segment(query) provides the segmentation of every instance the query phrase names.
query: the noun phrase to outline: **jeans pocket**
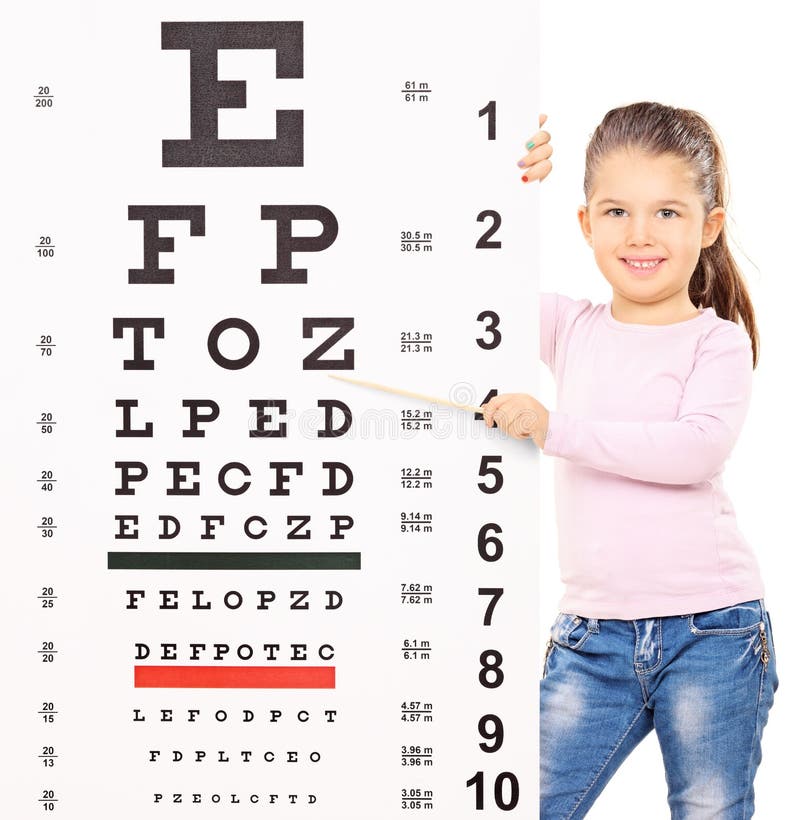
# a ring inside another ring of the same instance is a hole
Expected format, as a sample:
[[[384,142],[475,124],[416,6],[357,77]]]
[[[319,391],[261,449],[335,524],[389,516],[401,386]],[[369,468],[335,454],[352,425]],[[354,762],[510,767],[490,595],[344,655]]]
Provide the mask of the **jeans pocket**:
[[[591,633],[588,627],[588,619],[572,614],[560,612],[551,630],[552,640],[559,645],[576,650],[580,649],[585,643]]]
[[[764,614],[762,602],[757,599],[713,610],[690,614],[688,623],[690,631],[694,634],[707,635],[740,635],[758,631],[763,626]]]

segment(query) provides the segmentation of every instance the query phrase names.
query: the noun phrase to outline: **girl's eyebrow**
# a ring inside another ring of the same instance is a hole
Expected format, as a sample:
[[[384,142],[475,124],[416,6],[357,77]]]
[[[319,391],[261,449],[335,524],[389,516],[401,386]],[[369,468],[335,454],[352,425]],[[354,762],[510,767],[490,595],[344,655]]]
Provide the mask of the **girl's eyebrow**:
[[[676,200],[662,200],[655,203],[657,205],[663,207],[670,205],[675,205],[686,209],[688,207],[687,203]],[[608,204],[621,205],[627,204],[620,200],[606,198],[596,203],[598,207]]]

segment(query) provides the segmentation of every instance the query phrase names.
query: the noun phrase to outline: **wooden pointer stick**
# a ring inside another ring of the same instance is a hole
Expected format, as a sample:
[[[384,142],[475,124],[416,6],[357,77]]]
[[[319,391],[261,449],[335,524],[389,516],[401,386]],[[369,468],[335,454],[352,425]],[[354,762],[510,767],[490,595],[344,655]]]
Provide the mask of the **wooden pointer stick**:
[[[479,407],[462,404],[458,404],[445,399],[430,396],[397,388],[394,388],[372,382],[354,379],[346,377],[328,374],[332,378],[338,379],[365,386],[413,398],[421,399],[429,402],[447,405],[460,409],[483,415],[483,410]]]

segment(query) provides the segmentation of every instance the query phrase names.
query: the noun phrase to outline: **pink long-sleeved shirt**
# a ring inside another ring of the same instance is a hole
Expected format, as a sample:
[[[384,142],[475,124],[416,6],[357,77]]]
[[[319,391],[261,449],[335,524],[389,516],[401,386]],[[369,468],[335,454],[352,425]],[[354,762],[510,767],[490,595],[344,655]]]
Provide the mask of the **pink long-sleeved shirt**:
[[[543,454],[555,456],[555,495],[561,575],[566,590],[558,605],[561,612],[596,618],[637,619],[700,612],[764,597],[764,589],[756,558],[737,525],[734,509],[722,483],[722,469],[744,423],[753,386],[751,338],[739,324],[719,318],[711,306],[693,319],[666,325],[623,323],[612,316],[610,303],[594,305],[587,299],[575,300],[562,294],[540,293],[540,356],[555,376],[558,410],[551,410]]]

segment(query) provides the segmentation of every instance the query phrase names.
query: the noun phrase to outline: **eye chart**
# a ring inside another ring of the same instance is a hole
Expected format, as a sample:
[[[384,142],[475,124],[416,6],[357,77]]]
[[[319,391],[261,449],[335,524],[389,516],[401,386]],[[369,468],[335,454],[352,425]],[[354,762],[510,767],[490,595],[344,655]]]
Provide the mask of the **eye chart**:
[[[537,482],[537,445],[487,429],[479,413],[331,378],[355,378],[475,407],[501,392],[535,392],[538,362],[537,191],[521,183],[515,164],[538,125],[535,5],[462,3],[169,2],[134,4],[44,2],[15,8],[3,69],[9,179],[4,204],[6,292],[3,352],[10,388],[4,401],[6,534],[3,815],[16,818],[319,818],[330,820],[536,816],[538,803]]]

